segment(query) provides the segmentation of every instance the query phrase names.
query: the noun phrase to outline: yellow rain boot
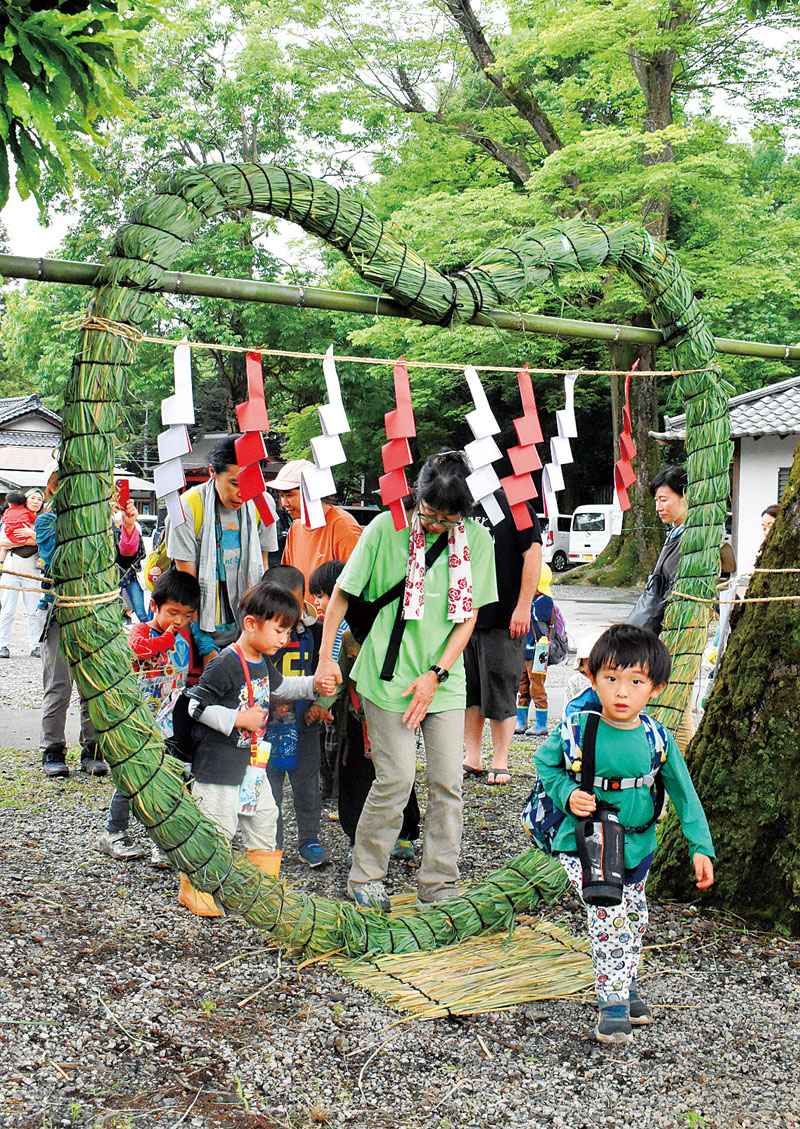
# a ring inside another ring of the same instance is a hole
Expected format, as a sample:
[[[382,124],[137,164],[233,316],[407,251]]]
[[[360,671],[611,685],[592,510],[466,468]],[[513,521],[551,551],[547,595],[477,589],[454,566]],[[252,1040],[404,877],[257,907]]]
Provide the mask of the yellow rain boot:
[[[246,853],[247,859],[263,874],[275,878],[279,878],[282,855],[282,850],[272,850],[272,851],[249,849]]]
[[[196,889],[192,884],[188,876],[180,871],[180,885],[178,897],[179,904],[183,906],[197,916],[213,918],[223,916],[223,912],[217,907],[211,894]]]

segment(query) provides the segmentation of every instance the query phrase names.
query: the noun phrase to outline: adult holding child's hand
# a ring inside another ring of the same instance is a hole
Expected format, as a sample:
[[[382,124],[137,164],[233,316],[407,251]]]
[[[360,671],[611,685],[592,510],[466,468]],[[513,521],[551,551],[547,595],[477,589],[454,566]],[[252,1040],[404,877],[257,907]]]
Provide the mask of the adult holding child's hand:
[[[418,902],[425,906],[456,896],[462,827],[461,770],[466,689],[462,653],[472,632],[478,608],[497,599],[491,536],[479,523],[465,519],[473,503],[466,481],[470,469],[462,452],[446,451],[429,458],[420,472],[406,529],[396,530],[390,513],[383,513],[367,527],[340,576],[326,611],[318,675],[340,684],[341,674],[332,657],[334,640],[352,595],[375,601],[397,587],[398,595],[379,610],[351,671],[364,709],[376,775],[358,823],[347,890],[361,908],[389,910],[389,903],[383,882],[415,777],[416,760],[415,726],[421,725],[425,743],[428,795],[424,852],[418,875]]]

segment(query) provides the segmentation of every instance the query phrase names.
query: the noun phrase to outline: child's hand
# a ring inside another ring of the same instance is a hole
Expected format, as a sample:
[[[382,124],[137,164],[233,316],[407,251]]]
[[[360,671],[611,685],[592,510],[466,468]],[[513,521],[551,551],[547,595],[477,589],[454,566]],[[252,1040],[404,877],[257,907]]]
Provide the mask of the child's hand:
[[[256,732],[264,726],[267,718],[267,713],[263,708],[256,706],[238,711],[234,727],[252,732]]]
[[[706,889],[710,888],[714,880],[714,873],[712,860],[707,856],[697,851],[693,856],[693,860],[697,881],[696,885],[700,889]]]
[[[331,711],[326,709],[319,705],[314,704],[307,711],[305,717],[306,724],[310,725],[316,722],[323,722],[329,725],[333,720],[333,715]]]
[[[579,817],[587,817],[595,811],[596,807],[596,798],[594,794],[586,793],[577,788],[570,795],[568,801],[569,807],[573,814]]]

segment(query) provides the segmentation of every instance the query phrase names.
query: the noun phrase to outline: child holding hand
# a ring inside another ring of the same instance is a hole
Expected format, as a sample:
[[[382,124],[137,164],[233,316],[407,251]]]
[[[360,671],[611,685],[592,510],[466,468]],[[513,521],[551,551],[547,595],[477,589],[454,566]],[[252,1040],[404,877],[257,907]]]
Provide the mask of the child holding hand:
[[[189,712],[194,720],[193,794],[199,806],[230,840],[240,828],[248,859],[265,874],[278,877],[282,851],[276,850],[277,806],[264,774],[253,811],[240,795],[248,766],[265,751],[262,744],[273,695],[283,699],[313,699],[316,690],[314,677],[284,677],[267,658],[283,650],[300,615],[297,600],[282,586],[264,581],[247,590],[239,601],[242,629],[236,642],[222,651],[206,668],[197,685],[189,690]],[[179,902],[203,916],[210,916],[188,880],[183,875]],[[319,684],[319,690],[333,690],[332,681]]]
[[[613,802],[625,832],[624,858],[625,876],[620,906],[586,905],[599,1011],[595,1037],[602,1043],[631,1043],[633,1026],[651,1023],[652,1013],[638,992],[636,977],[648,915],[644,888],[656,845],[655,818],[652,779],[655,732],[662,747],[660,772],[688,843],[699,889],[712,886],[714,851],[706,818],[674,736],[641,713],[649,701],[659,695],[669,679],[672,659],[656,634],[627,624],[611,626],[594,645],[588,659],[589,678],[602,706],[595,744],[595,779],[592,793],[580,790],[580,772],[568,739],[569,720],[564,722],[534,753],[536,769],[548,797],[566,816],[556,831],[552,846],[578,896],[582,898],[582,866],[577,854],[575,828],[595,811],[598,799]],[[583,736],[588,713],[578,715]]]

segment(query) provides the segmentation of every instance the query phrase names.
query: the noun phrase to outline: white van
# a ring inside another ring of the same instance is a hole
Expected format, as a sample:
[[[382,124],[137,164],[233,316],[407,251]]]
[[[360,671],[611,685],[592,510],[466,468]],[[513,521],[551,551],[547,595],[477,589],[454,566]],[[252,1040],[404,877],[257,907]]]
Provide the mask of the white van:
[[[557,514],[554,523],[545,514],[537,514],[542,536],[542,561],[549,565],[554,572],[562,572],[569,567],[568,557],[571,526],[571,515]]]
[[[594,561],[608,544],[612,535],[620,533],[622,525],[622,512],[617,505],[606,504],[579,506],[572,513],[568,555],[569,564],[573,565]]]

